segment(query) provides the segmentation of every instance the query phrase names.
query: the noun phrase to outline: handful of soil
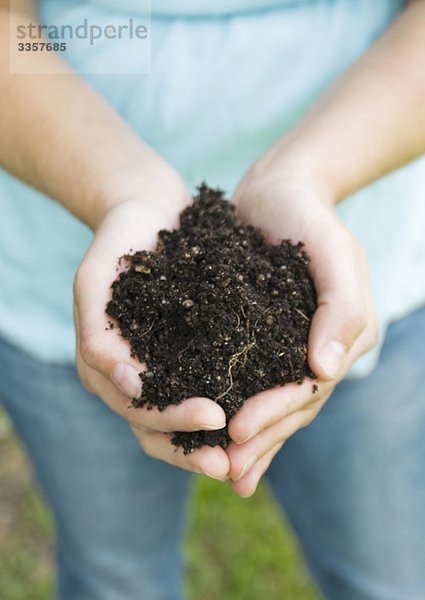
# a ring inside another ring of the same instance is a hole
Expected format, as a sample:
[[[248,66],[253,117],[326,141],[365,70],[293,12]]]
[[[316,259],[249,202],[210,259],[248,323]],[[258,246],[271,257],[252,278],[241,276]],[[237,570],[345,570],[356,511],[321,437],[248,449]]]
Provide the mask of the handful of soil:
[[[307,270],[308,258],[300,243],[294,245],[289,241],[282,241],[280,245],[272,245],[266,242],[260,230],[237,221],[233,204],[225,200],[222,191],[208,188],[203,183],[193,203],[181,213],[179,230],[160,231],[156,252],[137,251],[123,257],[129,267],[112,283],[112,297],[106,308],[106,313],[118,322],[122,336],[130,342],[131,354],[146,364],[147,370],[139,374],[143,384],[141,396],[132,400],[134,407],[156,407],[161,411],[171,404],[179,404],[187,397],[200,396],[211,398],[223,408],[228,422],[237,412],[247,398],[261,391],[290,382],[301,383],[306,376],[315,378],[307,363],[307,342],[312,317],[316,308],[316,294]],[[227,427],[216,431],[176,432],[171,442],[187,453],[204,445],[227,447],[230,440]]]

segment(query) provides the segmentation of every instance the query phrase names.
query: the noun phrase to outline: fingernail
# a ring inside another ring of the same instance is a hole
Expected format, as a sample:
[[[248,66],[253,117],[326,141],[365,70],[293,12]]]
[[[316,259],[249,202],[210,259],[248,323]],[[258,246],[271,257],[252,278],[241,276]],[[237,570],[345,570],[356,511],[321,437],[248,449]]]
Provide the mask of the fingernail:
[[[222,422],[218,425],[205,424],[200,424],[199,427],[201,430],[214,431],[224,428],[226,424],[225,420],[224,422]]]
[[[255,456],[250,457],[245,463],[240,473],[237,477],[233,479],[234,481],[238,481],[243,478],[246,473],[252,468],[257,461],[257,456],[253,455]]]
[[[226,476],[223,478],[211,474],[207,471],[205,470],[204,469],[203,474],[211,478],[219,481],[224,482],[228,481],[229,478]]]
[[[124,363],[119,363],[114,369],[112,375],[112,380],[123,393],[131,398],[139,398],[141,391],[141,383],[139,375],[133,367]]]
[[[342,343],[335,341],[331,341],[322,349],[319,360],[321,366],[326,373],[332,378],[336,378],[338,375],[342,366],[343,360],[346,354],[346,349]]]
[[[253,431],[245,437],[242,441],[238,442],[235,442],[239,445],[241,445],[245,443],[255,437],[261,430],[260,428]]]

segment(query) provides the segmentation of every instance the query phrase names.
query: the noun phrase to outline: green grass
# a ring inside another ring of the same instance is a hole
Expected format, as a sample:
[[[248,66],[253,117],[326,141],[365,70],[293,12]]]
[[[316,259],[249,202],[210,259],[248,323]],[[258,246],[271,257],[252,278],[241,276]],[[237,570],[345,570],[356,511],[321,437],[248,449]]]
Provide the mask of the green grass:
[[[22,508],[23,512],[19,524],[6,544],[2,545],[0,552],[0,598],[7,600],[46,600],[53,597],[53,581],[51,559],[51,524],[46,510],[37,493],[31,490],[26,495]]]
[[[53,588],[52,548],[53,526],[49,513],[31,481],[26,461],[22,451],[12,435],[8,423],[2,414],[0,414],[0,584],[0,600],[46,600],[52,598]]]
[[[240,500],[227,485],[200,477],[195,485],[190,514],[191,520],[185,547],[187,567],[187,595],[189,600],[254,600],[265,598],[269,600],[319,600],[309,579],[293,537],[265,487],[261,487],[254,497],[248,500]],[[49,514],[30,478],[25,458],[4,417],[0,413],[0,600],[51,600],[53,593],[53,525]]]
[[[264,598],[271,600],[318,600],[318,594],[314,589],[305,568],[296,543],[279,510],[270,497],[266,487],[262,485],[253,498],[241,500],[226,485],[203,478],[196,490],[192,512],[192,522],[186,547],[188,570],[188,597],[192,600],[256,600]]]

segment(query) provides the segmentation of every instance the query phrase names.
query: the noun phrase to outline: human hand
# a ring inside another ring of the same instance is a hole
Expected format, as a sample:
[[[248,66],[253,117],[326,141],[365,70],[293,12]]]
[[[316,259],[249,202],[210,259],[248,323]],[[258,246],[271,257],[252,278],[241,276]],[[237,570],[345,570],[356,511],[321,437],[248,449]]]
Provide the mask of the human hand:
[[[183,185],[171,186],[171,191],[142,193],[116,205],[101,218],[92,243],[77,272],[74,287],[74,311],[77,340],[76,358],[79,376],[86,388],[97,395],[113,410],[127,421],[146,453],[151,456],[190,471],[201,472],[216,479],[226,479],[229,467],[227,455],[222,448],[205,447],[185,456],[181,448],[177,449],[171,444],[172,432],[224,428],[225,418],[223,410],[212,400],[204,398],[189,398],[178,406],[170,406],[163,410],[130,407],[130,398],[140,396],[141,382],[138,373],[143,369],[137,359],[131,358],[129,345],[120,336],[117,330],[109,330],[105,308],[110,296],[110,285],[116,277],[117,258],[129,252],[129,248],[151,250],[156,246],[158,230],[165,228],[175,228],[178,224],[178,214],[192,200]]]
[[[335,211],[331,196],[317,186],[307,184],[308,178],[281,175],[273,169],[273,162],[265,167],[261,160],[243,178],[233,197],[240,218],[261,228],[270,242],[278,243],[284,238],[295,242],[302,241],[311,260],[309,269],[318,294],[318,307],[313,319],[308,342],[308,360],[311,368],[318,378],[316,382],[307,380],[299,386],[295,383],[262,392],[247,400],[229,424],[229,431],[232,441],[227,450],[231,466],[229,475],[235,492],[244,497],[252,495],[272,460],[288,438],[315,418],[338,382],[342,379],[356,359],[376,345],[377,328],[368,269],[365,256],[359,243],[340,220]],[[313,382],[318,385],[317,392],[313,392]]]

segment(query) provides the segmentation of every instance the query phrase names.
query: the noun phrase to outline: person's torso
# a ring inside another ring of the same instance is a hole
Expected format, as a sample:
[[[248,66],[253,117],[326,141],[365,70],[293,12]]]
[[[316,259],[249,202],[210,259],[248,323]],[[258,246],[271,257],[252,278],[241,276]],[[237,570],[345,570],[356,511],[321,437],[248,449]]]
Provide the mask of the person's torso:
[[[219,185],[231,193],[243,172],[256,157],[294,124],[327,86],[345,69],[361,55],[398,14],[404,4],[398,0],[287,0],[215,2],[158,0],[152,3],[152,69],[148,75],[86,76],[87,81],[106,98],[145,141],[166,158],[182,174],[191,189],[204,178],[212,185]],[[70,361],[73,356],[71,296],[73,274],[90,240],[89,231],[62,209],[6,174],[0,173],[0,275],[5,284],[0,294],[0,333],[28,351],[47,360]],[[420,213],[419,196],[425,188],[425,167],[419,163],[395,174],[342,205],[341,214],[365,245],[371,264],[383,323],[415,300],[422,291],[416,285],[401,298],[397,287],[413,252],[419,253],[417,235],[405,238],[413,223],[425,225],[425,214]],[[41,14],[44,22],[78,24],[83,17],[95,19],[100,25],[107,23],[113,13],[131,16],[137,1],[93,0],[84,3],[71,0],[41,0]],[[68,59],[77,72],[84,72],[89,60],[94,65],[112,61],[137,62],[137,56],[124,52],[111,57],[106,41],[96,45],[90,55],[80,52],[75,45]],[[388,234],[388,227],[395,227],[391,248],[384,248],[380,236]],[[425,256],[409,269],[425,269]],[[395,296],[392,303],[388,301],[388,294]]]

